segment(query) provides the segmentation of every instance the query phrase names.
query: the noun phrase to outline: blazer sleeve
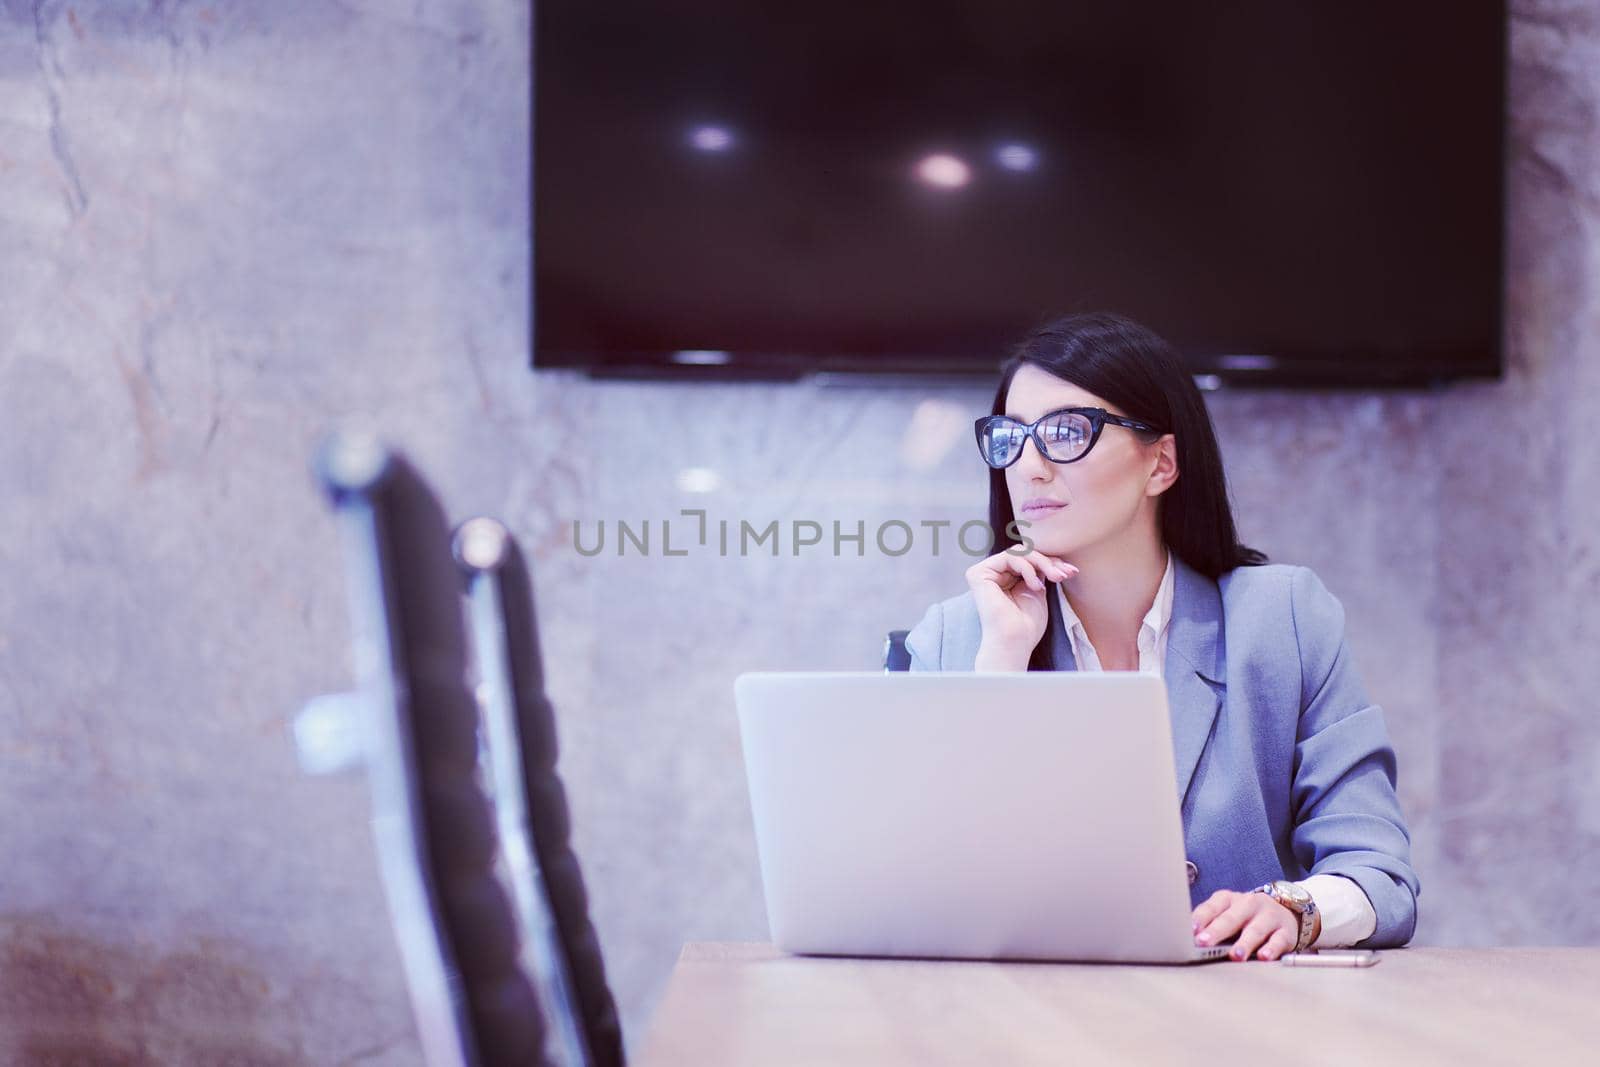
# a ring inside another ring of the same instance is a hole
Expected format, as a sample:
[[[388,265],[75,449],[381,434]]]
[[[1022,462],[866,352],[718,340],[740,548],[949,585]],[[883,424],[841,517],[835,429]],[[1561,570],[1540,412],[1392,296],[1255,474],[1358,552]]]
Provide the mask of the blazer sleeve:
[[[1357,882],[1372,904],[1378,920],[1374,931],[1359,947],[1393,947],[1405,944],[1414,934],[1419,883],[1410,861],[1410,840],[1396,795],[1396,761],[1381,709],[1369,701],[1351,664],[1345,638],[1345,616],[1342,606],[1310,569],[1299,568],[1291,583],[1291,609],[1301,666],[1301,711],[1297,727],[1291,794],[1294,812],[1293,852],[1308,874],[1338,874]]]
[[[942,669],[942,651],[944,624],[944,602],[935,602],[925,613],[920,622],[907,634],[905,645],[910,657],[910,671],[938,671]]]

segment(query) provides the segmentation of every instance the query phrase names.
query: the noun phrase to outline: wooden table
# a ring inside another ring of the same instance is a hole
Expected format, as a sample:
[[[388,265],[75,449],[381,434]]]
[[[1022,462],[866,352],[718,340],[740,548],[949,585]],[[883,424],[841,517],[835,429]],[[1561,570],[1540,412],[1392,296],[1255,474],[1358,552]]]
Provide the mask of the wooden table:
[[[705,944],[685,946],[638,1062],[641,1067],[741,1065],[1009,1065],[1074,1063],[1339,1065],[1349,1067],[1394,1063],[1600,1065],[1600,948],[1459,949],[1417,948],[1384,951],[1377,966],[1360,969],[1293,968],[1259,961],[1181,967],[833,959],[784,956],[766,944]]]

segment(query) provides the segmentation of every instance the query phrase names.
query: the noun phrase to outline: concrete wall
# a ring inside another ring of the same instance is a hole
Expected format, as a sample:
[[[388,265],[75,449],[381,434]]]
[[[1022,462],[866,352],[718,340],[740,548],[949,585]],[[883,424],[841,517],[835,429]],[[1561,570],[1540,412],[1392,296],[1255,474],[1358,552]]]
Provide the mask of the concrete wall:
[[[984,492],[960,423],[986,404],[985,389],[595,383],[527,370],[527,6],[512,0],[24,3],[0,4],[0,863],[0,1060],[415,1064],[419,1059],[372,853],[364,781],[302,777],[285,730],[301,701],[350,681],[337,541],[305,468],[316,438],[334,418],[366,412],[429,472],[452,514],[498,513],[531,548],[580,850],[629,1037],[637,1045],[682,941],[763,937],[764,919],[732,711],[731,680],[742,669],[869,667],[885,631],[960,588],[966,558],[947,541],[890,558],[870,542],[880,522],[980,518]],[[1456,944],[1600,944],[1600,922],[1570,891],[1600,881],[1600,727],[1597,723],[1600,461],[1589,422],[1600,407],[1600,21],[1589,3],[1514,2],[1506,381],[1419,395],[1221,393],[1212,398],[1246,538],[1278,559],[1312,564],[1347,605],[1357,663],[1390,716],[1424,890],[1419,941]],[[716,521],[819,521],[829,540],[797,557],[716,553]],[[577,554],[571,525],[653,520],[652,555]],[[679,558],[660,555],[660,521],[675,518],[674,545],[692,528],[679,509],[706,508],[712,544]],[[833,521],[869,531],[864,556],[830,552]],[[580,450],[557,430],[570,424],[596,428]],[[946,447],[907,449],[912,424]]]

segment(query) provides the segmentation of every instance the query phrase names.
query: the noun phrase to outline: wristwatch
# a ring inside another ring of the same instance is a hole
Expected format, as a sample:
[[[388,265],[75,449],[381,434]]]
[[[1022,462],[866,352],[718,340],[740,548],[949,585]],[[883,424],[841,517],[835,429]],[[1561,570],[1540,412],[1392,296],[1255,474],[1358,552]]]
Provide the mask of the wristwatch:
[[[1252,891],[1266,894],[1295,914],[1299,922],[1299,935],[1293,951],[1302,952],[1309,948],[1315,939],[1319,926],[1318,909],[1310,893],[1298,884],[1284,880],[1276,880],[1258,887]]]

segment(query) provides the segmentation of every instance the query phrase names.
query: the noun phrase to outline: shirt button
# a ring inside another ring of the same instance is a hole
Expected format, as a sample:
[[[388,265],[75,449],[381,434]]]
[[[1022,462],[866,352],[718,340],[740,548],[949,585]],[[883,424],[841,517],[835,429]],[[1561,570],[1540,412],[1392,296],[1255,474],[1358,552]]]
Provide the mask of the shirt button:
[[[1199,874],[1199,868],[1191,861],[1186,861],[1185,865],[1188,884],[1192,886],[1197,882]]]

